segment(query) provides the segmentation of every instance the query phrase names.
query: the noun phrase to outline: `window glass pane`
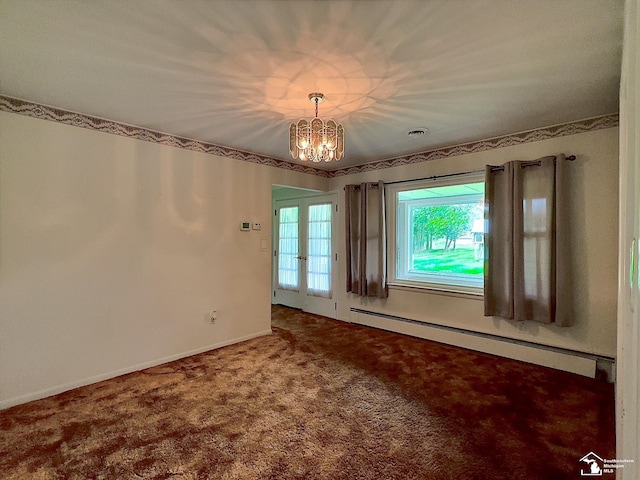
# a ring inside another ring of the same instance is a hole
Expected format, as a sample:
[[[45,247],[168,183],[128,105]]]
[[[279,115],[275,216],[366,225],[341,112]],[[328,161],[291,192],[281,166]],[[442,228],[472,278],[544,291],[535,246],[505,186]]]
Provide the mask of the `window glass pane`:
[[[327,297],[331,297],[331,225],[332,203],[309,206],[308,235],[307,283],[307,288],[309,293],[317,296]]]
[[[484,274],[484,182],[458,184],[401,191],[397,193],[397,263],[396,276],[398,280],[406,280],[410,282],[478,288],[483,288]]]
[[[471,184],[451,185],[446,186],[426,188],[400,192],[399,197],[400,201],[405,201],[418,199],[437,198],[463,196],[477,194],[484,195],[484,183],[475,183]]]
[[[293,207],[281,208],[279,217],[278,276],[278,284],[280,288],[296,290],[299,288],[299,262],[297,257],[299,256],[298,219],[298,207]]]

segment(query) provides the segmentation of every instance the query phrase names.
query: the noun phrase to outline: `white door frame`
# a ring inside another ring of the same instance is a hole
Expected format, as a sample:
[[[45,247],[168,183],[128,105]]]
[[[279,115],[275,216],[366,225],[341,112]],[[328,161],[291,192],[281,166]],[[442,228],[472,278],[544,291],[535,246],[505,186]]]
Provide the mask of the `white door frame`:
[[[298,198],[279,200],[274,200],[273,205],[274,216],[273,221],[273,230],[272,295],[272,303],[285,305],[301,309],[305,311],[337,319],[337,297],[336,292],[338,275],[337,268],[338,263],[337,246],[338,233],[337,222],[337,194],[333,193],[306,196]],[[331,202],[332,213],[331,266],[331,292],[329,297],[320,297],[309,293],[306,284],[308,248],[307,241],[308,211],[309,206]],[[298,206],[299,210],[299,262],[298,266],[299,276],[299,290],[286,290],[278,287],[278,252],[279,218],[278,213],[281,207]]]
[[[638,107],[640,83],[640,53],[638,32],[640,25],[639,0],[627,0],[625,7],[625,24],[620,97],[620,177],[619,208],[619,270],[616,392],[616,455],[618,460],[635,460],[616,471],[616,478],[627,480],[637,479],[640,472],[638,453],[640,449],[640,382],[638,378],[640,367],[640,355],[638,351],[640,344],[640,247],[640,134],[640,111]]]

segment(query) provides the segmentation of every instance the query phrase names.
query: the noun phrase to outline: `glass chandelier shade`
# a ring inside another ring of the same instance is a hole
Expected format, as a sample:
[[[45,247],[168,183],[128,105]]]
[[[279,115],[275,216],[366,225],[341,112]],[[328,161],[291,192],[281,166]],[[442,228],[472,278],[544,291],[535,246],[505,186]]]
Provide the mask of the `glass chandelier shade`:
[[[315,103],[315,117],[311,120],[302,119],[297,122],[290,125],[290,153],[293,158],[303,161],[320,162],[329,162],[341,159],[344,153],[344,131],[343,126],[332,120],[324,121],[318,117],[318,104],[325,99],[323,93],[311,93],[308,98]]]

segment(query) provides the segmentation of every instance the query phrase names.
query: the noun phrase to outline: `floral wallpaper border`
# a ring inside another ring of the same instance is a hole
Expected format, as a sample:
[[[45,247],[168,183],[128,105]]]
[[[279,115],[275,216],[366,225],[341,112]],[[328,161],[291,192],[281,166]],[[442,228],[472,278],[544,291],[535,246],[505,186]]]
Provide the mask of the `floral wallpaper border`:
[[[88,129],[136,139],[200,152],[299,172],[326,177],[331,177],[330,172],[307,166],[293,163],[258,154],[182,137],[157,131],[56,108],[6,96],[0,94],[0,111],[6,111]]]
[[[205,153],[329,178],[333,177],[383,169],[494,149],[614,127],[619,125],[619,114],[610,114],[573,122],[457,145],[389,159],[366,164],[329,171],[240,150],[160,132],[35,103],[0,94],[0,110],[103,132]]]
[[[423,162],[443,158],[478,152],[554,138],[614,127],[619,125],[619,114],[610,114],[583,120],[507,135],[485,140],[476,141],[454,146],[441,148],[410,155],[397,157],[358,166],[344,168],[332,171],[332,177],[376,170]]]

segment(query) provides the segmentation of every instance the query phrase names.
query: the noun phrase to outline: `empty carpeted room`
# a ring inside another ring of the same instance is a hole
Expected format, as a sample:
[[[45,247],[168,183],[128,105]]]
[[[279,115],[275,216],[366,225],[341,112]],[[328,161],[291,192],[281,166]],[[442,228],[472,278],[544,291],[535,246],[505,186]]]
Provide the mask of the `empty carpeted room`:
[[[152,0],[103,2],[0,0],[0,477],[10,479],[570,479],[591,476],[629,480],[639,477],[639,391],[640,213],[638,0],[464,0]]]

